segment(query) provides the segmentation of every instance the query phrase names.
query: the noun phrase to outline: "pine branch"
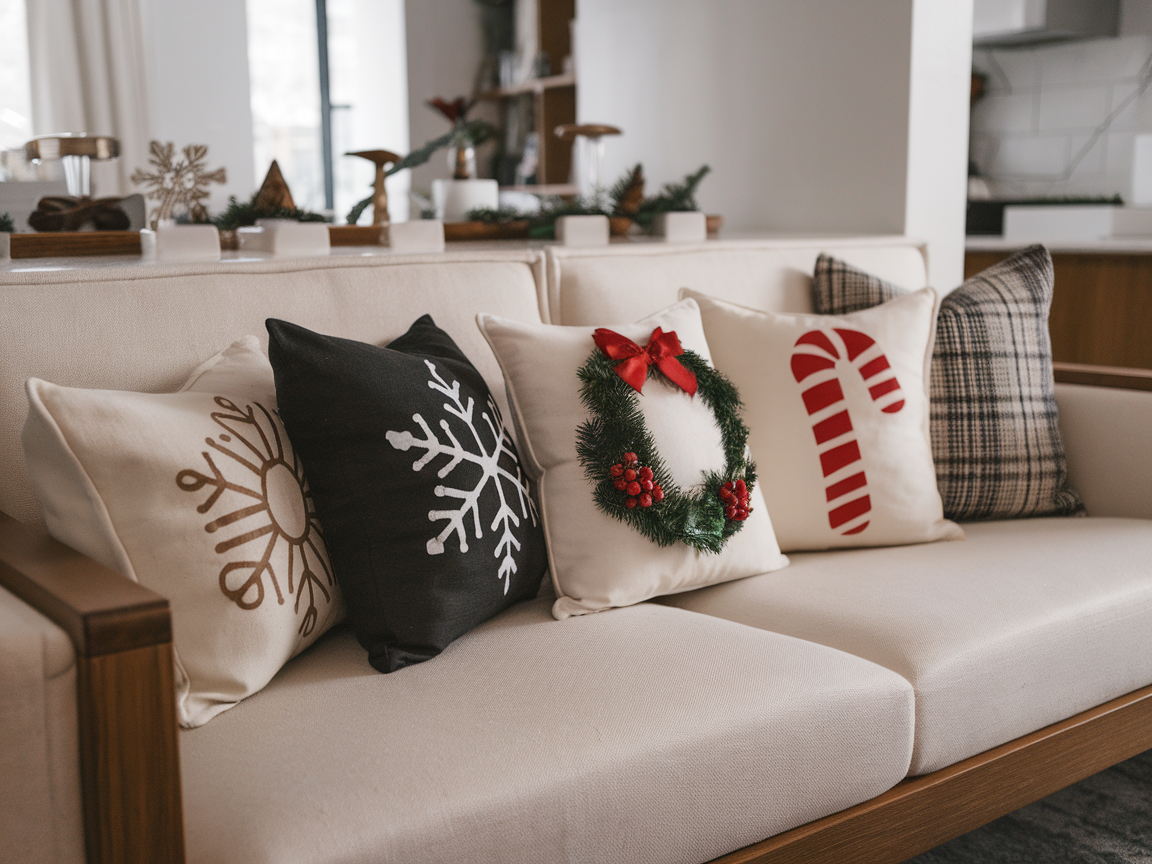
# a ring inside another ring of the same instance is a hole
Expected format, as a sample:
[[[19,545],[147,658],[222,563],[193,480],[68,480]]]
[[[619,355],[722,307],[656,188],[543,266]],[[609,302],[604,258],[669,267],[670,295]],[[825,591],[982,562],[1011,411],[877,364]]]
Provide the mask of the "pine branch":
[[[286,219],[302,222],[330,222],[330,218],[321,214],[296,208],[280,208],[256,207],[256,201],[260,191],[256,191],[248,202],[239,202],[235,196],[230,196],[228,205],[223,213],[211,220],[219,230],[234,230],[239,227],[254,225],[257,219]]]
[[[0,233],[15,233],[16,229],[15,222],[9,213],[5,212],[5,213],[0,214]]]
[[[695,198],[696,191],[701,181],[711,171],[710,166],[704,165],[694,173],[687,175],[681,182],[666,184],[659,195],[643,201],[634,217],[635,221],[643,227],[649,228],[659,214],[669,212],[699,211],[699,206]]]

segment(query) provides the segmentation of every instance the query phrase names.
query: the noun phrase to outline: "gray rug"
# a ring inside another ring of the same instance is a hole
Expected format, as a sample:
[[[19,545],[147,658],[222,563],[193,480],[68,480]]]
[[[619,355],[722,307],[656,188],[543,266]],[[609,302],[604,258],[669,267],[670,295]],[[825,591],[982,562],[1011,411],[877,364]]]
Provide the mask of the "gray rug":
[[[1152,864],[1152,751],[1148,751],[912,859],[915,864],[1128,864],[1132,862]]]

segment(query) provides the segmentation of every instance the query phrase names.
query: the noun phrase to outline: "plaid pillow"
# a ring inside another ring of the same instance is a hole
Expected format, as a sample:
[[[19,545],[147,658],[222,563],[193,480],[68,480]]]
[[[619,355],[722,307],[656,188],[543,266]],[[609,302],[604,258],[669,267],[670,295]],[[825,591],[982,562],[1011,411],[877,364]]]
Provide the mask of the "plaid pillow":
[[[1034,245],[969,279],[941,300],[930,382],[932,448],[945,516],[958,521],[1083,513],[1083,502],[1070,484],[1059,430],[1047,320],[1052,298],[1053,270],[1051,258],[1044,246]],[[817,261],[813,290],[814,306],[819,314],[843,314],[883,303],[906,291],[823,254]]]

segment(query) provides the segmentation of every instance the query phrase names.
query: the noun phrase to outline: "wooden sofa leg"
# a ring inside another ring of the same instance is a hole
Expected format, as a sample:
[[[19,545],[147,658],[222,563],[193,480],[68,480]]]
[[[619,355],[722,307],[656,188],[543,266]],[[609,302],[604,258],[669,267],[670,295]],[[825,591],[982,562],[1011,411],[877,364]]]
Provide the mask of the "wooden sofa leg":
[[[81,772],[89,864],[181,864],[183,860],[183,825],[178,756],[177,723],[175,714],[172,645],[167,643],[100,656],[78,658]]]
[[[78,693],[79,751],[87,859],[90,864],[183,864],[185,856],[170,610],[167,600],[43,534],[33,531],[0,511],[0,585],[62,627],[76,648]]]

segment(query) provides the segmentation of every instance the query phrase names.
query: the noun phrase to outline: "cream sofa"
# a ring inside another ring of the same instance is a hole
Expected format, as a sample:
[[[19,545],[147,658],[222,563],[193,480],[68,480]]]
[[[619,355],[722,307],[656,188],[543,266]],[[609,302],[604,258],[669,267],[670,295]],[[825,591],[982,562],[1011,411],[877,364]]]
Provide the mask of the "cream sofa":
[[[338,627],[285,667],[267,688],[199,729],[177,732],[173,705],[169,614],[165,600],[47,538],[19,450],[27,376],[73,386],[164,392],[175,389],[198,363],[274,315],[326,333],[382,344],[428,311],[471,357],[505,407],[498,365],[473,322],[477,312],[563,324],[622,324],[670,304],[684,286],[762,309],[805,310],[815,255],[824,250],[910,289],[926,283],[923,248],[906,238],[629,244],[598,250],[458,251],[436,256],[359,256],[175,266],[8,267],[0,278],[0,644],[0,860],[29,862],[708,861],[900,861],[1152,745],[1152,392],[1060,383],[1058,396],[1070,470],[1092,518],[971,524],[964,543],[795,555],[786,570],[602,614],[554,622],[548,592],[485,623],[432,661],[385,676],[374,673],[347,626]],[[1104,382],[1142,388],[1149,379],[1113,373]]]

